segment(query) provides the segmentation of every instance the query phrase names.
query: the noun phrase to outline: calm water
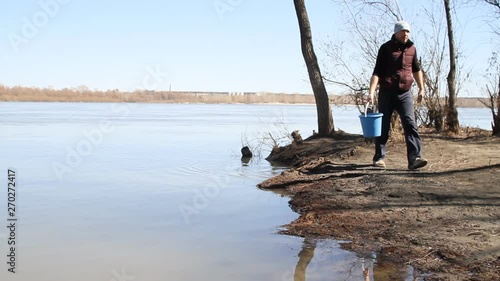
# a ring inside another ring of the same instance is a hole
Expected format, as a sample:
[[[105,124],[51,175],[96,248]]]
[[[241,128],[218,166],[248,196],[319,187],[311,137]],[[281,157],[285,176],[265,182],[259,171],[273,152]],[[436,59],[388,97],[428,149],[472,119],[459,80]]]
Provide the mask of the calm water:
[[[289,130],[300,129],[303,136],[308,136],[316,126],[315,106],[256,105],[97,104],[93,103],[0,103],[0,182],[4,183],[0,197],[0,280],[72,281],[185,280],[295,280],[362,280],[361,268],[375,266],[375,270],[396,272],[392,280],[411,280],[412,270],[407,268],[388,269],[372,255],[363,260],[353,253],[340,250],[337,241],[324,240],[312,241],[275,234],[280,227],[298,217],[289,209],[287,195],[257,189],[256,184],[282,171],[281,167],[274,167],[262,159],[255,159],[248,163],[242,163],[238,155],[243,139],[253,140],[263,132],[277,131],[284,126]],[[16,202],[16,274],[8,272],[7,198],[7,168],[15,168],[17,184]],[[336,127],[352,133],[361,133],[356,110],[351,107],[334,107]],[[460,110],[462,123],[489,128],[489,111],[481,109]]]

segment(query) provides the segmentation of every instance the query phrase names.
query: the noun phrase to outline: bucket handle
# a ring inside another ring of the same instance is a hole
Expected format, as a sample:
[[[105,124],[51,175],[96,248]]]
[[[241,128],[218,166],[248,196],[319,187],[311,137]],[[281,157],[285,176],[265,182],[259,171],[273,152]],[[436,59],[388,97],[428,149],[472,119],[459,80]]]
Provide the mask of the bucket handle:
[[[369,101],[368,101],[365,106],[364,109],[364,114],[366,118],[367,116],[367,110],[370,103]]]

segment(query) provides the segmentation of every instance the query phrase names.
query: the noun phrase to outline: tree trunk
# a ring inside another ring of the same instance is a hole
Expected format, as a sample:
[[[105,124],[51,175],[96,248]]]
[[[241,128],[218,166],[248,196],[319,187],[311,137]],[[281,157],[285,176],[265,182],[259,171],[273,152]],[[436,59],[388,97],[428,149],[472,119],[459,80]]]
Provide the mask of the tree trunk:
[[[500,72],[498,75],[498,83],[496,88],[497,92],[495,93],[493,88],[490,92],[491,108],[491,109],[493,117],[492,128],[492,135],[495,136],[499,136],[500,138]]]
[[[492,131],[492,135],[495,136],[499,136],[500,138],[500,117],[499,113],[493,113]]]
[[[295,9],[297,15],[301,38],[301,43],[302,51],[308,71],[309,77],[316,103],[318,123],[318,134],[321,136],[328,136],[334,129],[333,118],[327,92],[323,80],[318,62],[313,47],[311,29],[307,12],[305,5],[304,0],[294,0]]]
[[[458,133],[459,129],[458,113],[456,107],[456,57],[453,32],[451,11],[450,10],[450,0],[444,0],[445,11],[446,15],[449,47],[450,69],[447,77],[448,91],[449,92],[447,116],[446,121],[446,126],[448,130],[454,133]]]

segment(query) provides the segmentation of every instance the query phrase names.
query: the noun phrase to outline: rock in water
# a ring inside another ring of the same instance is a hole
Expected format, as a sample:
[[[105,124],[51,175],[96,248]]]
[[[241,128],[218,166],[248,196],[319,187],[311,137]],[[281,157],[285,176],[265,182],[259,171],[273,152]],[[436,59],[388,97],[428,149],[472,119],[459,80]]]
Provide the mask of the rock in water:
[[[241,149],[242,157],[247,158],[251,158],[253,155],[249,147],[247,146],[245,146]]]

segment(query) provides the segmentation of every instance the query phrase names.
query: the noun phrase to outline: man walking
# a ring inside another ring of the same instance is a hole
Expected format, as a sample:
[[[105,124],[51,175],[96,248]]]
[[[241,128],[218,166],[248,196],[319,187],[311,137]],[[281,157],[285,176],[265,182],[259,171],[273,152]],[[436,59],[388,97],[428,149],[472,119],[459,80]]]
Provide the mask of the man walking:
[[[410,90],[415,79],[419,89],[417,103],[419,103],[423,100],[424,92],[424,83],[423,74],[418,63],[416,50],[413,42],[409,40],[410,26],[406,21],[399,21],[395,24],[393,37],[381,46],[378,52],[376,63],[370,82],[368,102],[374,102],[374,95],[377,85],[380,85],[378,99],[378,104],[379,112],[383,113],[382,122],[382,129],[381,136],[375,139],[375,154],[373,160],[374,166],[385,168],[386,145],[389,136],[390,124],[391,119],[394,109],[398,112],[403,126],[407,150],[408,169],[412,170],[424,167],[428,163],[422,156],[422,148],[421,139],[418,132],[415,120],[413,102],[413,97]]]

